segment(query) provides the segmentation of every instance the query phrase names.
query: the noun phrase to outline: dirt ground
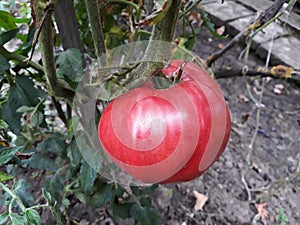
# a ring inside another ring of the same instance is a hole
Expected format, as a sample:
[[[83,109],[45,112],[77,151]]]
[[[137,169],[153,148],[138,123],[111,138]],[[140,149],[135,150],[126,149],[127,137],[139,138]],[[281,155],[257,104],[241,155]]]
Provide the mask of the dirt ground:
[[[230,110],[232,122],[232,130],[229,144],[221,157],[206,173],[197,179],[190,182],[160,186],[153,199],[157,207],[160,211],[163,224],[182,225],[192,225],[197,224],[214,225],[281,224],[279,217],[283,209],[289,221],[283,224],[300,225],[300,178],[299,174],[300,146],[300,86],[285,80],[271,79],[266,79],[265,88],[262,88],[262,79],[238,78],[218,79],[218,81],[223,91]],[[195,52],[204,58],[218,49],[218,45],[227,41],[212,41],[208,32],[204,29],[199,36]],[[243,49],[240,45],[226,53],[226,56],[219,60],[215,67],[234,65]],[[201,210],[194,210],[195,200],[193,190],[203,194],[209,198]],[[249,65],[265,65],[265,59],[261,59],[252,54],[249,59]],[[253,98],[258,99],[262,90],[263,92],[258,124],[257,119],[258,106]],[[174,191],[170,196],[170,189]]]

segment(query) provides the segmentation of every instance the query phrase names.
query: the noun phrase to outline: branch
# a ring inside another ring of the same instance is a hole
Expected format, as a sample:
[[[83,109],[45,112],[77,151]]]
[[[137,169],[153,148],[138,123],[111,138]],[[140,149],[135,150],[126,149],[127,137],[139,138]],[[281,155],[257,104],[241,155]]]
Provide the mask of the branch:
[[[261,66],[257,67],[251,67],[245,66],[235,67],[219,68],[214,71],[214,75],[216,79],[227,78],[235,77],[240,76],[251,76],[256,77],[254,76],[267,77],[271,77],[279,79],[289,79],[298,82],[300,82],[300,71],[296,71],[294,68],[285,66],[283,65],[279,65],[268,68],[262,67]]]
[[[272,5],[259,15],[259,17],[244,30],[237,34],[231,41],[226,44],[224,48],[221,49],[215,53],[211,54],[206,60],[206,63],[208,67],[212,67],[210,66],[218,59],[224,55],[224,53],[231,49],[234,45],[242,39],[246,39],[248,37],[255,31],[262,27],[270,21],[276,21],[274,20],[282,14],[278,14],[279,10],[280,10],[285,2],[285,0],[276,0]]]
[[[16,60],[20,66],[21,65],[23,67],[28,67],[28,65],[33,68],[39,72],[43,73],[44,71],[42,66],[32,61],[28,61],[27,63],[27,57],[24,56],[19,54],[7,51],[1,44],[0,49],[0,54],[4,56],[7,60]]]
[[[34,2],[34,9],[37,21],[39,25],[42,19],[43,21],[39,36],[38,38],[42,56],[42,60],[47,82],[49,86],[49,93],[54,96],[72,98],[74,94],[72,91],[61,86],[56,75],[56,67],[54,57],[53,49],[52,30],[52,21],[51,16],[53,12],[54,8],[53,2],[46,6],[42,1],[36,0]],[[46,18],[43,14],[47,14]]]
[[[97,5],[97,0],[85,0],[86,7],[90,24],[91,25],[92,39],[93,37],[94,46],[96,51],[96,55],[98,60],[99,65],[101,65],[101,63],[100,59],[101,55],[105,53],[106,51],[104,40],[104,36],[103,34],[101,18],[98,3]]]

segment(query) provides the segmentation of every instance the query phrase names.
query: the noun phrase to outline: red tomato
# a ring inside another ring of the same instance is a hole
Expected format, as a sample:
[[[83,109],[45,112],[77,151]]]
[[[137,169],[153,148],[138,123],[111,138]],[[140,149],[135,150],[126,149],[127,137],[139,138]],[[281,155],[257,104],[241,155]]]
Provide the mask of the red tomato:
[[[108,105],[101,116],[98,128],[98,136],[103,147],[117,165],[135,178],[146,183],[163,183],[187,181],[198,177],[216,161],[224,150],[229,138],[231,126],[230,115],[221,90],[215,81],[210,77],[208,73],[194,63],[188,62],[184,67],[180,82],[167,89],[155,89],[150,81],[142,87],[136,88],[117,98]],[[183,61],[175,59],[168,68],[162,71],[168,77],[177,73]]]

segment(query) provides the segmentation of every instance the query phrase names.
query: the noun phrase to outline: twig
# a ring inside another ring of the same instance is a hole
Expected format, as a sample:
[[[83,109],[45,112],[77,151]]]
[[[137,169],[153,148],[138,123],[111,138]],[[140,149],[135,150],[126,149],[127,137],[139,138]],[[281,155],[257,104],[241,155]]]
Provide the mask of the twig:
[[[6,59],[11,60],[15,60],[23,67],[27,67],[27,63],[25,62],[27,58],[25,56],[12,52],[7,51],[1,44],[0,47],[0,54],[4,56]],[[32,61],[28,61],[28,65],[30,66],[39,72],[41,72],[43,73],[44,71],[42,66]]]
[[[242,65],[241,66],[237,65],[236,67],[227,67],[217,68],[214,70],[214,74],[215,78],[219,79],[224,78],[228,78],[240,76],[248,76],[253,77],[257,76],[262,77],[270,77],[278,79],[289,79],[295,81],[299,81],[300,83],[300,71],[296,71],[294,68],[285,66],[283,65],[279,65],[267,68],[267,67],[258,66],[258,67],[252,66],[254,67],[247,66],[246,65],[247,69],[245,72],[245,67],[246,66]]]
[[[104,54],[106,51],[104,40],[104,37],[102,27],[102,23],[99,10],[98,1],[96,0],[85,0],[86,7],[90,24],[91,28],[92,35],[95,49],[97,58],[99,65],[103,64],[100,59],[102,54]]]

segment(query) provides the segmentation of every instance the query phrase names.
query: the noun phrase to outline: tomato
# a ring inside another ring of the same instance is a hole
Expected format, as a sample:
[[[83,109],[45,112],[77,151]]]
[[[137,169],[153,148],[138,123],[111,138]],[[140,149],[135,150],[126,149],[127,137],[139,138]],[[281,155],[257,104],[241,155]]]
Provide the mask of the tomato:
[[[117,98],[108,105],[101,116],[98,127],[98,133],[99,139],[104,149],[118,166],[135,178],[145,183],[164,183],[188,181],[199,176],[205,171],[220,157],[226,146],[229,138],[231,127],[230,115],[220,88],[207,72],[192,62],[187,62],[184,67],[180,82],[166,89],[155,89],[151,81],[140,87],[136,88]],[[183,61],[179,60],[173,60],[169,67],[162,71],[168,77],[178,73]]]

